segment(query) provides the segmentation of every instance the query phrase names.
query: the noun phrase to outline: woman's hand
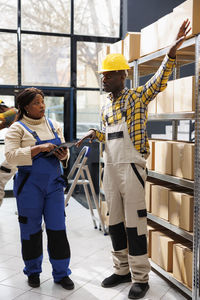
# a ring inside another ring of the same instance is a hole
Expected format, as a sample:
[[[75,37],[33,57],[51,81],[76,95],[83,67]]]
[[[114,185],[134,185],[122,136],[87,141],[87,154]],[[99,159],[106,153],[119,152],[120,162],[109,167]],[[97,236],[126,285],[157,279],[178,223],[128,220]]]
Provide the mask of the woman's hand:
[[[63,160],[67,158],[68,156],[67,157],[68,152],[68,148],[66,147],[60,147],[59,149],[55,150],[54,154],[59,160]]]
[[[55,148],[57,146],[51,143],[45,143],[43,144],[38,145],[40,146],[40,150],[42,150],[39,152],[49,152]]]
[[[51,143],[43,143],[45,144],[36,145],[31,147],[31,156],[32,158],[36,156],[38,154],[42,152],[49,152],[55,148],[57,146]]]

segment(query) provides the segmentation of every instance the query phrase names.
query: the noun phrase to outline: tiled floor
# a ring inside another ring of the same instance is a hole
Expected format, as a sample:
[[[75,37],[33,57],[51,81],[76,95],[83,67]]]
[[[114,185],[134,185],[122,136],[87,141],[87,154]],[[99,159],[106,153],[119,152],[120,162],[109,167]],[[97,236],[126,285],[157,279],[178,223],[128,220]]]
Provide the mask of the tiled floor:
[[[112,273],[112,262],[110,253],[111,245],[109,236],[104,236],[101,231],[93,229],[93,227],[89,211],[72,198],[66,210],[67,218],[67,222],[68,236],[71,247],[71,267],[72,273],[71,277],[75,283],[75,289],[71,291],[64,290],[61,286],[54,284],[51,275],[51,267],[48,258],[46,248],[46,236],[44,232],[44,254],[43,271],[41,275],[41,287],[32,289],[28,286],[26,278],[22,271],[23,265],[20,252],[19,231],[17,217],[15,214],[16,208],[15,199],[9,198],[4,200],[3,204],[0,208],[0,300],[9,300],[13,299],[24,300],[51,300],[56,299],[79,300],[123,300],[128,299],[127,295],[131,285],[127,283],[114,288],[106,289],[101,287],[100,283],[104,278]],[[179,294],[171,285],[151,271],[150,276],[150,289],[143,299],[156,300],[160,299],[165,300],[185,300],[184,296]]]

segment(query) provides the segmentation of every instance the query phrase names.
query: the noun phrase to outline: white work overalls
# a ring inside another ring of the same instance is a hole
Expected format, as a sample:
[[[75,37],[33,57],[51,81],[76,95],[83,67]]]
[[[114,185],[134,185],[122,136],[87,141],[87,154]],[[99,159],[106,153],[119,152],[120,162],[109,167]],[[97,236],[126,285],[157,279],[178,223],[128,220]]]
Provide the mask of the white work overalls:
[[[130,138],[126,121],[126,110],[128,99],[126,100],[121,122],[117,124],[107,125],[106,123],[104,161],[105,164],[104,169],[103,186],[108,207],[109,215],[109,231],[111,238],[114,251],[112,252],[115,271],[117,275],[125,275],[131,271],[132,277],[132,281],[137,282],[147,282],[150,269],[150,265],[147,254],[147,241],[146,237],[147,231],[147,215],[145,201],[145,192],[144,188],[147,175],[146,170],[146,159],[135,148]]]

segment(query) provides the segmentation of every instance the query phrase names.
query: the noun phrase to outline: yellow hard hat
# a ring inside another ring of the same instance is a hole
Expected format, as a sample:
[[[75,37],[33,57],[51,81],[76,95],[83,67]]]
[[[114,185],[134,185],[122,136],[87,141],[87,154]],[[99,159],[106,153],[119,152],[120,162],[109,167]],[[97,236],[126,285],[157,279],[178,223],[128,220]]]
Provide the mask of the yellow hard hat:
[[[104,60],[102,62],[102,69],[97,72],[100,73],[111,71],[127,70],[131,69],[130,68],[126,59],[123,54],[117,53],[110,53],[112,54],[108,54]]]

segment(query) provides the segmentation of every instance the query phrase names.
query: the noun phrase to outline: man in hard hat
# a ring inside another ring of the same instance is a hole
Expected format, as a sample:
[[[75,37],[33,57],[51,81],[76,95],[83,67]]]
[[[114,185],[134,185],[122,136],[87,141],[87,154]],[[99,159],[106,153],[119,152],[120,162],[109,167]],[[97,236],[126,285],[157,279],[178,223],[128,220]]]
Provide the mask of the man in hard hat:
[[[146,128],[147,118],[147,108],[150,101],[154,99],[157,94],[165,89],[170,75],[174,67],[175,63],[176,50],[180,47],[190,29],[188,20],[185,20],[180,28],[176,39],[155,75],[144,85],[130,90],[125,87],[126,72],[130,67],[122,54],[108,54],[102,64],[102,81],[105,92],[109,92],[108,97],[108,101],[102,109],[102,131],[91,129],[77,144],[78,147],[84,139],[90,138],[90,141],[97,139],[101,142],[105,142],[104,161],[104,169],[103,186],[108,207],[109,215],[109,231],[111,238],[114,251],[112,252],[114,264],[114,274],[103,280],[102,286],[106,288],[115,286],[121,283],[133,281],[128,297],[131,299],[138,299],[143,298],[149,288],[148,282],[149,278],[150,266],[147,254],[147,214],[145,202],[145,181],[147,176],[146,163],[146,159],[149,154],[149,146]]]
[[[14,167],[8,164],[6,160],[1,164],[0,165],[0,207],[2,204],[5,193],[4,190],[6,184],[12,177],[15,173],[16,171],[16,167]],[[17,111],[15,108],[10,108],[5,104],[3,100],[0,100],[0,130],[8,127],[13,123],[16,117]]]

